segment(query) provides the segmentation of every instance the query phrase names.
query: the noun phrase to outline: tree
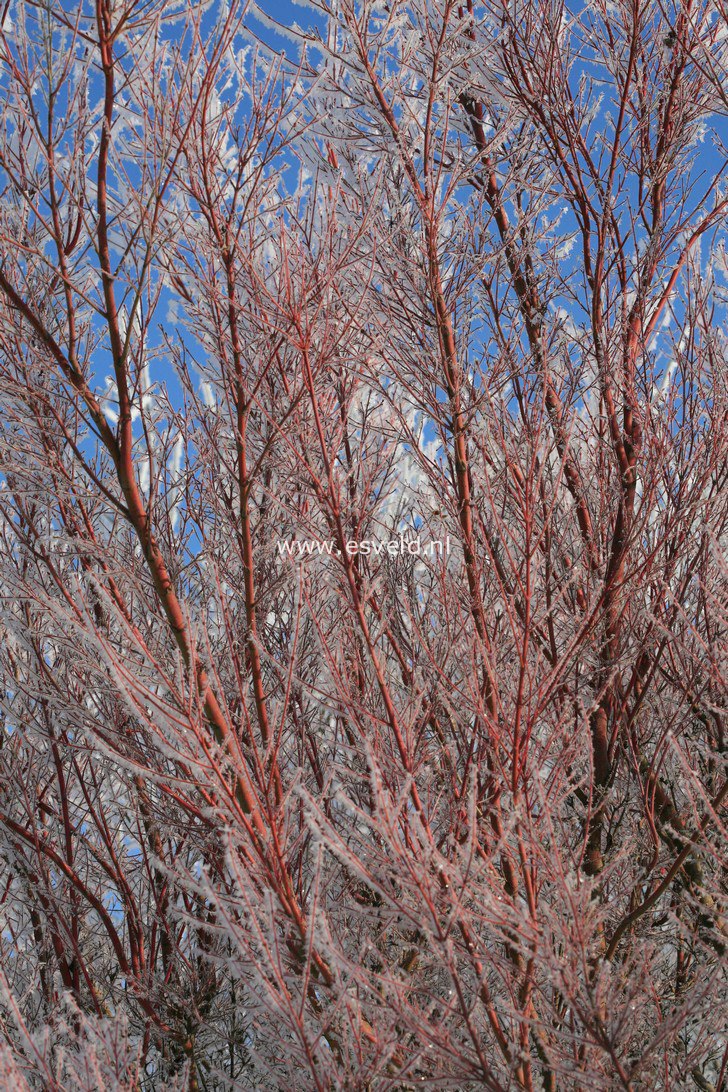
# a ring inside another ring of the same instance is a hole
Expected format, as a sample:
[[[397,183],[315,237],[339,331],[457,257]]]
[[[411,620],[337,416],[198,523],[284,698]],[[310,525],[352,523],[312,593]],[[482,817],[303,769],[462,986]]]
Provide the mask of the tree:
[[[290,1089],[725,1089],[728,1084],[725,759],[728,470],[724,124],[728,91],[725,7],[712,0],[455,4],[448,0],[316,3],[319,31],[296,31],[293,62],[256,37],[246,4],[42,0],[3,9],[0,163],[0,606],[3,626],[0,785],[2,1056],[6,1085],[19,1088]]]

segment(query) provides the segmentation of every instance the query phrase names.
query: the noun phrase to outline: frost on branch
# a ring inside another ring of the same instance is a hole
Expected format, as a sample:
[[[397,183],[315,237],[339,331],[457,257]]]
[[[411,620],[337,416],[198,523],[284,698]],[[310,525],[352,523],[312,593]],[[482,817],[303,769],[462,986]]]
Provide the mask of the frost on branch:
[[[721,3],[553,3],[303,3],[281,54],[275,4],[80,3],[9,6],[0,37],[0,1085],[20,1089],[559,1089],[723,1089],[728,1079],[725,718],[728,581],[728,433],[724,158],[727,14]]]

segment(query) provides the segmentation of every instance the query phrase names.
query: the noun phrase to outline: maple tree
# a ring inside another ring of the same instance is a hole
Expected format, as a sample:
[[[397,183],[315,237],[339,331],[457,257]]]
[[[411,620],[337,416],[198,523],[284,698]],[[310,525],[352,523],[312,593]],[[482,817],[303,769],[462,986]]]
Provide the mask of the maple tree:
[[[4,6],[0,34],[0,576],[2,716],[0,743],[0,1066],[7,1087],[57,1089],[725,1089],[728,1084],[725,759],[728,464],[724,125],[728,100],[728,12],[720,0],[468,3],[328,0],[309,4],[319,30],[281,27],[258,5],[49,0]],[[282,32],[294,39],[288,58],[269,45]]]

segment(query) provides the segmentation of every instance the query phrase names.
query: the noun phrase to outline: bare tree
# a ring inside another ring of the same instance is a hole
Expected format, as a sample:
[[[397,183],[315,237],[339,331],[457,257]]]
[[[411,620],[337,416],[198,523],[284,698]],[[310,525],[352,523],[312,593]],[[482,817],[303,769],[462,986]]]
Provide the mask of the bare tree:
[[[728,376],[725,151],[727,11],[712,0],[483,3],[436,0],[313,3],[322,32],[296,31],[292,62],[255,36],[265,5],[46,0],[3,8],[0,155],[0,595],[3,734],[0,738],[0,1021],[5,1085],[47,1089],[714,1089],[728,1088],[725,753],[728,580]]]

